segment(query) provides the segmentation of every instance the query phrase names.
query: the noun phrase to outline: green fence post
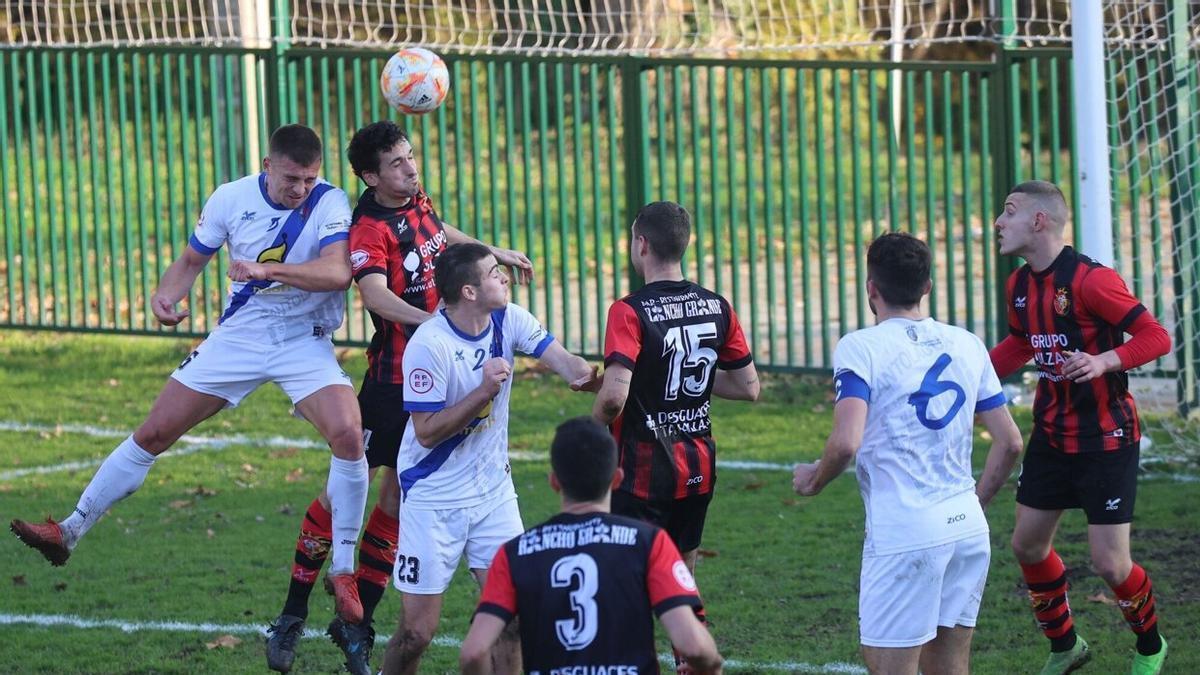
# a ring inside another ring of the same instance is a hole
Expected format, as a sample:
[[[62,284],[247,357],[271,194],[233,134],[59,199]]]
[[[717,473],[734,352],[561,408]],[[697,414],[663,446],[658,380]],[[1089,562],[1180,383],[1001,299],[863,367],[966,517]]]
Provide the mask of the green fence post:
[[[288,103],[292,99],[287,68],[290,35],[287,19],[289,15],[288,0],[273,0],[275,14],[271,34],[272,45],[266,56],[267,62],[266,72],[267,82],[267,91],[274,95],[265,96],[266,117],[269,133],[286,122],[295,121],[295,111],[289,109]]]
[[[625,213],[624,228],[632,223],[639,209],[646,203],[648,190],[647,183],[647,157],[648,151],[644,115],[645,104],[641,76],[643,65],[639,59],[631,57],[622,61],[620,66],[623,121],[623,157],[625,165]],[[638,289],[643,281],[630,264],[628,271],[630,289]]]
[[[1192,172],[1198,157],[1193,135],[1194,123],[1191,118],[1192,94],[1189,88],[1189,71],[1192,66],[1189,52],[1188,3],[1184,0],[1173,0],[1169,9],[1169,23],[1171,30],[1171,76],[1166,90],[1167,108],[1171,117],[1170,154],[1172,161],[1169,165],[1173,242],[1175,311],[1176,315],[1175,346],[1177,365],[1177,402],[1180,413],[1186,416],[1197,405],[1200,395],[1197,371],[1200,367],[1200,331],[1197,327],[1196,311],[1200,304],[1200,293],[1197,289],[1196,222],[1197,195]]]
[[[988,122],[991,130],[990,139],[993,158],[988,164],[992,169],[993,186],[991,191],[994,201],[994,213],[1000,213],[1009,190],[1020,181],[1020,87],[1019,66],[1013,57],[1012,51],[1015,46],[1016,22],[1015,0],[1002,0],[1000,4],[1002,40],[997,50],[995,61],[996,68],[990,76],[993,106],[991,118]],[[995,322],[995,334],[997,341],[1007,334],[1006,287],[1007,277],[1019,266],[1015,257],[997,255],[992,293],[996,299],[995,307],[999,308],[990,319]]]

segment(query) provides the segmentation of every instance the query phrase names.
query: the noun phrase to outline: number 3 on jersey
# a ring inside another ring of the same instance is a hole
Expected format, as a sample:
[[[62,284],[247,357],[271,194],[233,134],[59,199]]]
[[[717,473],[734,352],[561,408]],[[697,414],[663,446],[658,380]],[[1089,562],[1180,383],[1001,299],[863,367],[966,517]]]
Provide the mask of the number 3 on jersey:
[[[943,352],[925,374],[918,391],[909,396],[907,402],[914,407],[919,422],[925,427],[935,431],[946,427],[955,417],[966,401],[966,394],[960,385],[951,381],[938,379],[951,363],[953,358]],[[942,417],[930,420],[928,408],[932,399],[948,391],[954,392],[954,401]]]
[[[717,357],[716,351],[710,348],[700,346],[700,342],[705,339],[714,339],[718,335],[715,322],[708,322],[699,324],[670,328],[663,337],[663,357],[669,358],[667,380],[664,397],[668,401],[677,400],[681,386],[686,395],[694,397],[703,395]],[[684,376],[685,369],[700,369],[692,375]]]
[[[550,572],[551,586],[555,588],[568,588],[572,586],[574,579],[578,578],[578,587],[571,591],[569,595],[573,618],[557,620],[555,624],[557,637],[566,650],[573,651],[584,649],[595,639],[598,628],[598,609],[594,599],[598,589],[598,569],[593,558],[584,552],[562,558],[555,563]]]

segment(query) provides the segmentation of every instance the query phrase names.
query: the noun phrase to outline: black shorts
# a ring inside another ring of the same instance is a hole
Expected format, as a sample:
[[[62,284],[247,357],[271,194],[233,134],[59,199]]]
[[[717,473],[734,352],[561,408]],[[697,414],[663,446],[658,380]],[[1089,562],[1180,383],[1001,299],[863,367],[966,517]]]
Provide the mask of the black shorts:
[[[659,526],[666,531],[681,552],[685,553],[699,548],[706,518],[706,513],[712,498],[712,492],[668,501],[646,501],[623,491],[616,491],[612,493],[611,508],[613,514],[634,518]]]
[[[1115,451],[1100,451],[1066,454],[1038,440],[1031,440],[1024,457],[1017,488],[1016,501],[1024,506],[1041,510],[1084,509],[1089,524],[1099,525],[1128,523],[1133,520],[1140,451],[1137,445]]]
[[[409,417],[403,406],[403,384],[394,384],[375,381],[369,378],[364,378],[358,397],[362,420],[365,451],[369,468],[384,466],[396,468],[399,448]]]

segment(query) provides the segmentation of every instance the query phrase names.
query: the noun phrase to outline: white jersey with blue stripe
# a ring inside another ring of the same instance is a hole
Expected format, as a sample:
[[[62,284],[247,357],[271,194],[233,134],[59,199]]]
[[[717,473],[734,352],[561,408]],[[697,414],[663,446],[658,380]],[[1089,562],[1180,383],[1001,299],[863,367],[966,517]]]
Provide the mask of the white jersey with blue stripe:
[[[492,313],[488,327],[478,335],[469,335],[453,325],[443,309],[417,329],[403,352],[404,408],[410,412],[435,412],[459,403],[483,383],[482,365],[492,357],[502,357],[512,365],[516,352],[539,358],[554,339],[529,312],[514,303]],[[398,454],[397,469],[404,505],[432,509],[471,507],[506,494],[515,496],[508,459],[508,418],[512,379],[508,378],[490,404],[465,429],[431,448],[423,447],[417,439],[412,421],[407,424]]]
[[[293,210],[272,201],[268,195],[265,174],[254,174],[220,186],[208,198],[189,245],[202,254],[211,255],[227,244],[229,259],[237,261],[302,263],[316,259],[326,245],[348,239],[351,213],[346,194],[320,178],[305,203]],[[273,332],[283,329],[312,333],[318,329],[329,335],[340,326],[344,313],[344,291],[310,292],[277,282],[232,282],[219,323],[222,327],[259,328]]]
[[[989,531],[976,495],[971,462],[974,414],[1006,403],[987,350],[980,339],[968,331],[927,318],[919,321],[894,317],[875,326],[850,333],[839,341],[834,356],[836,400],[854,396],[868,401],[868,411],[864,436],[858,453],[856,471],[866,510],[867,529],[863,555],[881,555],[925,548]]]

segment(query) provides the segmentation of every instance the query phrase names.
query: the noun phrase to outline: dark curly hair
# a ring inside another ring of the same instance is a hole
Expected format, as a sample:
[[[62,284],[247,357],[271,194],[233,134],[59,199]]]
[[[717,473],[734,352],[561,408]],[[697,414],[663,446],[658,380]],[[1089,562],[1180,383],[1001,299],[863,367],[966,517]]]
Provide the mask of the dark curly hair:
[[[402,141],[409,141],[409,137],[400,126],[391,121],[379,121],[364,126],[355,133],[348,146],[347,153],[349,161],[355,175],[361,178],[364,172],[378,173],[380,166],[380,154],[394,148]]]

